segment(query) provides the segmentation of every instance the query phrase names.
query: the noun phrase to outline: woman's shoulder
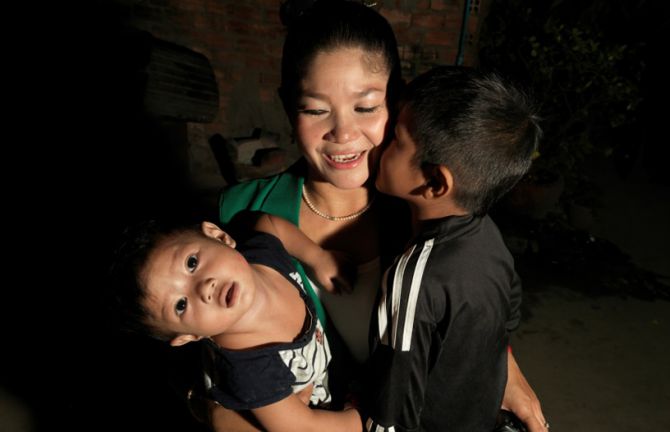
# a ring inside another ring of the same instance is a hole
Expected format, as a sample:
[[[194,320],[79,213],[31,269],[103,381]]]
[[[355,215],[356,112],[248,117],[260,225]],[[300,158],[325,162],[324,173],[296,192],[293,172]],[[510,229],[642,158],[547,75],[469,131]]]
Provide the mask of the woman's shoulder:
[[[240,210],[257,210],[273,214],[282,213],[282,209],[286,206],[290,207],[294,197],[300,189],[304,176],[297,162],[284,172],[268,177],[250,180],[227,187],[221,194],[219,202],[220,221],[227,224]]]

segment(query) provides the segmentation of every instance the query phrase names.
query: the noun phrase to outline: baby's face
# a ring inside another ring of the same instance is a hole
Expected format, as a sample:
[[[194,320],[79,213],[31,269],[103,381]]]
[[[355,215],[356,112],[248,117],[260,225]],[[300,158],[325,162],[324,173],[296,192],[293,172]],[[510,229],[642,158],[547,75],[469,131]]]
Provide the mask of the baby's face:
[[[393,138],[383,151],[375,184],[378,191],[410,201],[415,198],[417,190],[426,183],[426,179],[420,167],[415,161],[417,149],[415,142],[410,135],[407,128],[408,114],[407,109],[403,109],[398,117]]]
[[[154,252],[150,255],[142,275],[147,291],[145,305],[150,313],[152,324],[157,327],[178,334],[190,334],[202,337],[208,337],[235,330],[235,326],[252,303],[255,292],[250,266],[243,256],[232,247],[226,244],[222,240],[194,232],[188,232],[174,236],[162,242]]]

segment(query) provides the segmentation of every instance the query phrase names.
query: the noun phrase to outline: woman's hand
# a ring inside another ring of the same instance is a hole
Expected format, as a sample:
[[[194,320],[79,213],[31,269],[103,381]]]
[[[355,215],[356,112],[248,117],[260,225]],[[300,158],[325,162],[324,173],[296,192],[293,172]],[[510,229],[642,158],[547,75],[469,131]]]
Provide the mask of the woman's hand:
[[[548,432],[548,425],[542,412],[540,402],[521,371],[511,351],[508,354],[508,379],[504,394],[502,408],[513,412],[526,426],[529,432]]]

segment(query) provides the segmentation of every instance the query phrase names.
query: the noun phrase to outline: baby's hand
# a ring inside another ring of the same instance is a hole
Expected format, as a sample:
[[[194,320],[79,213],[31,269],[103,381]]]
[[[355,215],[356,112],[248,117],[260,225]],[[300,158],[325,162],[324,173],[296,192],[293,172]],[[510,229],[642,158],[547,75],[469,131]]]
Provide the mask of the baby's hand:
[[[314,260],[314,265],[311,269],[312,274],[320,286],[328,292],[333,293],[349,293],[352,291],[356,273],[356,266],[348,256],[342,252],[323,249],[318,258]]]

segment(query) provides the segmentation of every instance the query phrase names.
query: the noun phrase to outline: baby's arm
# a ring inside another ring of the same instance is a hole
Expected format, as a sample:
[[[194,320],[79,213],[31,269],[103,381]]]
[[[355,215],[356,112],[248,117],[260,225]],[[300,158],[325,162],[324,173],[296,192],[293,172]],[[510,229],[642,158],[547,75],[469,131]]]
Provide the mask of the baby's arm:
[[[323,288],[330,292],[344,291],[350,293],[355,272],[354,266],[343,253],[324,249],[308,237],[295,225],[284,219],[277,216],[262,213],[258,218],[255,225],[256,230],[272,234],[280,239],[288,253],[306,265],[310,273]]]
[[[297,395],[293,394],[280,401],[260,408],[251,410],[258,420],[268,432],[298,432],[302,431],[309,432],[317,430],[324,431],[344,432],[351,431],[360,432],[364,429],[358,410],[352,409],[346,409],[342,411],[331,411],[309,407],[304,404]]]

